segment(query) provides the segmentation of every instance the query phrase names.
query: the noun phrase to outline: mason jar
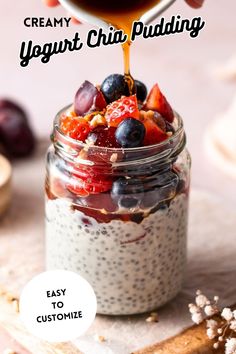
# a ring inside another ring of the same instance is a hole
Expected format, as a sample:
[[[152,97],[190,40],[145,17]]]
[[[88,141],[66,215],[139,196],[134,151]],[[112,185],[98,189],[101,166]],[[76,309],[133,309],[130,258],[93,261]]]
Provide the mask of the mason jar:
[[[97,297],[97,311],[101,314],[124,315],[141,313],[155,309],[172,299],[180,291],[186,266],[186,248],[190,170],[190,156],[185,147],[186,142],[182,119],[176,113],[174,123],[175,132],[165,141],[155,145],[136,148],[120,149],[93,146],[76,141],[60,132],[59,119],[67,108],[58,113],[55,120],[51,144],[47,156],[46,193],[46,259],[47,269],[63,269],[77,272],[91,284]]]

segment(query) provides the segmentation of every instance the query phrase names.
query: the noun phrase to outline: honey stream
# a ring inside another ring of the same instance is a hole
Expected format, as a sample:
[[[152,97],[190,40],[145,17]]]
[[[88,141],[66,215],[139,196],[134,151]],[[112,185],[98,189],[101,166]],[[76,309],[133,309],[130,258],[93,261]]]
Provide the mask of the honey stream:
[[[129,88],[130,94],[134,93],[135,90],[134,85],[134,81],[131,74],[130,69],[130,50],[131,42],[130,40],[133,22],[139,20],[143,14],[149,10],[157,4],[161,0],[88,0],[73,0],[74,3],[77,4],[86,11],[110,24],[116,28],[122,30],[126,33],[128,37],[128,41],[122,44],[123,49],[124,63],[124,71],[125,79],[127,83]]]

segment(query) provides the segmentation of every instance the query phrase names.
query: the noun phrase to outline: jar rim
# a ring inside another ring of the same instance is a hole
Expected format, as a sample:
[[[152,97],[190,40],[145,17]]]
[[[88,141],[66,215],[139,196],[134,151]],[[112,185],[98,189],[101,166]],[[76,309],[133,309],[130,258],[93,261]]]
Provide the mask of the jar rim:
[[[76,148],[81,149],[89,147],[95,151],[100,152],[104,151],[112,153],[121,152],[133,152],[137,153],[140,152],[144,152],[150,149],[157,148],[162,148],[166,145],[168,145],[182,134],[184,127],[183,120],[179,114],[174,110],[174,116],[177,121],[177,128],[173,134],[165,140],[161,142],[156,144],[138,147],[130,148],[115,148],[92,145],[87,144],[74,139],[65,134],[60,130],[59,123],[62,114],[70,108],[73,104],[70,104],[60,110],[56,115],[54,121],[54,127],[52,137],[55,138],[55,133],[59,138],[61,137],[66,143],[71,144]]]

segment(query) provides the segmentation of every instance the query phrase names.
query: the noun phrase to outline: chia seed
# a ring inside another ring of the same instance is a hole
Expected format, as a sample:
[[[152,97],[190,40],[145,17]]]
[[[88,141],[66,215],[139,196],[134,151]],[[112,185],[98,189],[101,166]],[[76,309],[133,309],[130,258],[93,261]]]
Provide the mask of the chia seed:
[[[97,295],[98,313],[115,315],[134,314],[153,310],[161,306],[176,296],[181,288],[186,261],[186,238],[188,198],[184,193],[175,197],[167,208],[157,210],[142,220],[142,222],[113,220],[108,223],[101,223],[77,210],[72,211],[68,200],[62,198],[53,200],[48,200],[46,206],[46,229],[47,269],[66,269],[77,272],[89,282]],[[138,239],[144,235],[142,242]]]

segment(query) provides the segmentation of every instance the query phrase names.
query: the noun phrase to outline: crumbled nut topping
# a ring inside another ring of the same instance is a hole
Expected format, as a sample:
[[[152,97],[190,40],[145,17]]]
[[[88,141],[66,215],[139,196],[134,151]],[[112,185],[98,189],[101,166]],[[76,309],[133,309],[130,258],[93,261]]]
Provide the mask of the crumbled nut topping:
[[[157,313],[156,312],[152,312],[148,318],[147,317],[146,322],[159,322],[159,318]]]
[[[101,335],[95,334],[94,338],[96,341],[101,343],[106,341],[105,337]]]
[[[118,155],[117,153],[113,153],[110,158],[110,161],[114,163],[115,162],[117,161]]]
[[[3,352],[2,354],[17,354],[15,351],[9,348],[6,348]]]

